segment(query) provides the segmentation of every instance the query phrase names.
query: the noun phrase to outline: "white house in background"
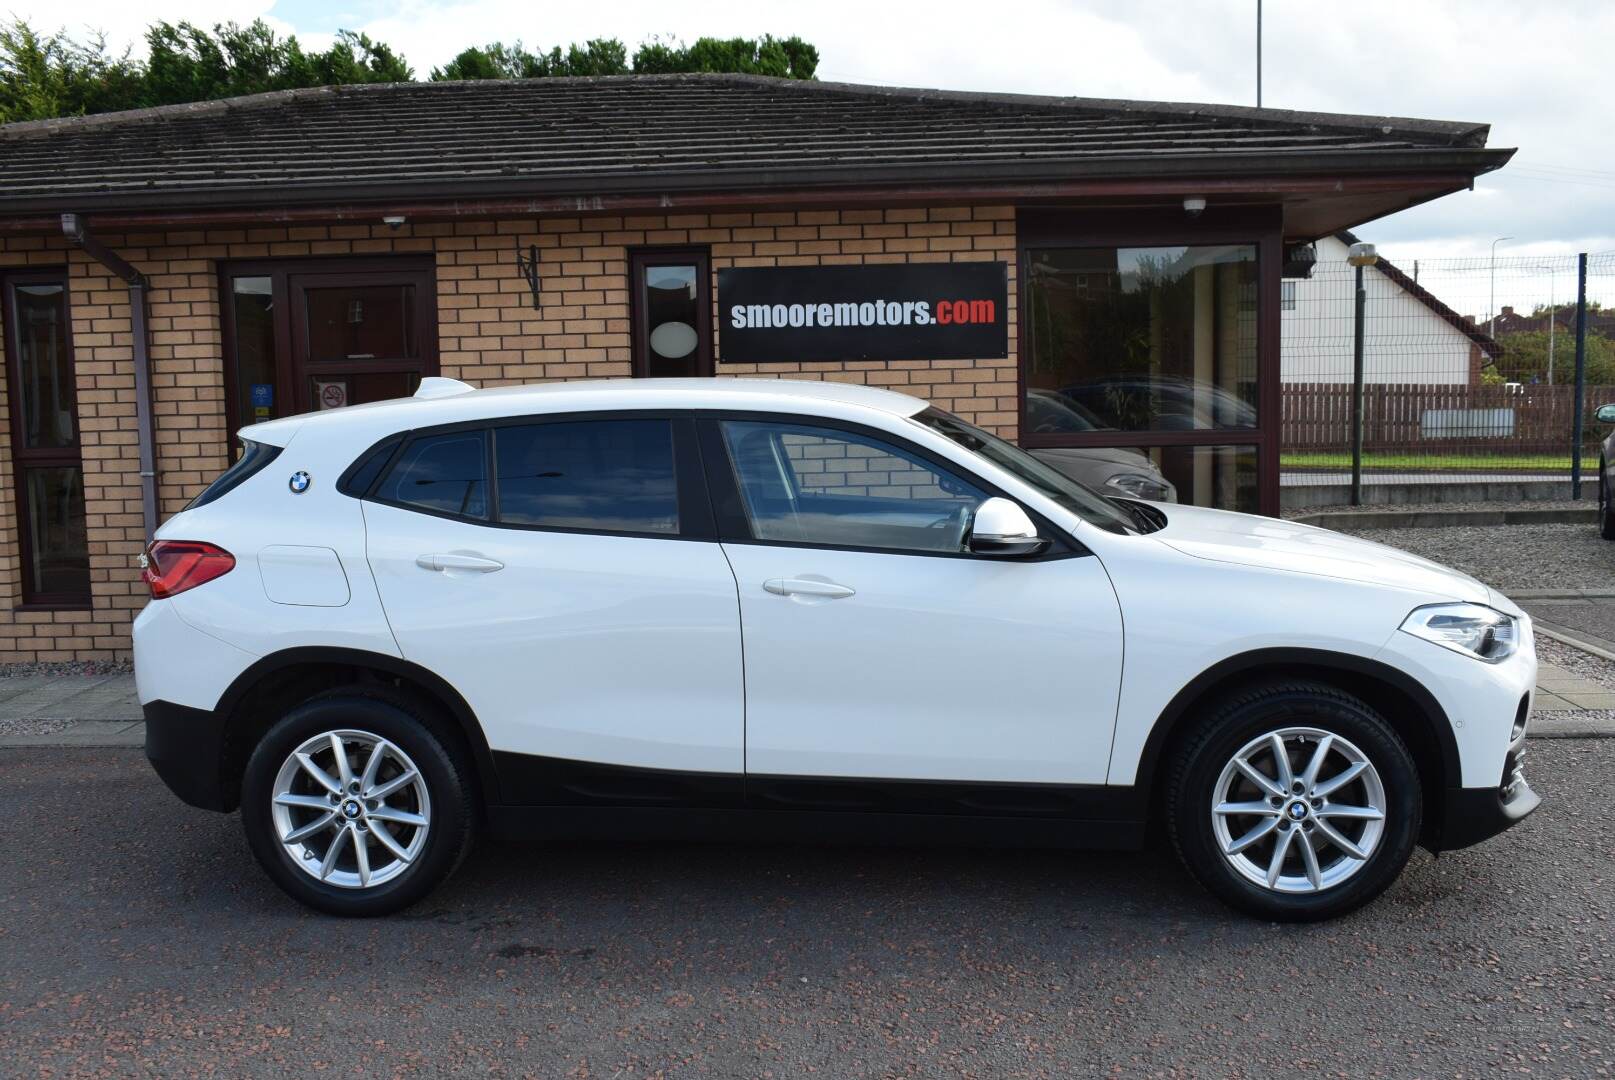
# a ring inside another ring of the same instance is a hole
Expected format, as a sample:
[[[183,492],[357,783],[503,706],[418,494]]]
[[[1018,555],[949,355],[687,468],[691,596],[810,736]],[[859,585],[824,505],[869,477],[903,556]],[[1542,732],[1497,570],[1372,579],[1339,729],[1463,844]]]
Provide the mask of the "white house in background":
[[[1502,350],[1494,340],[1384,258],[1365,272],[1366,306],[1364,364],[1367,384],[1476,385],[1486,359],[1498,357]],[[1353,372],[1355,274],[1346,261],[1349,247],[1358,238],[1345,231],[1318,240],[1313,274],[1307,279],[1284,279],[1281,309],[1281,378],[1284,383],[1351,383]]]

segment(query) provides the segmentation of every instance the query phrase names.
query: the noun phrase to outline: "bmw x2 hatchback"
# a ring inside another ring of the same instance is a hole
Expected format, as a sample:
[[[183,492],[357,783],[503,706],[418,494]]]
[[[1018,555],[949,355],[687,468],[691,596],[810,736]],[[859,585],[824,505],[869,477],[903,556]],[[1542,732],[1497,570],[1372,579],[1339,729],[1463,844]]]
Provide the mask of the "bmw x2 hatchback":
[[[1098,494],[991,434],[910,396],[856,386],[747,380],[596,382],[480,391],[430,378],[413,398],[277,420],[245,429],[241,459],[162,529],[146,555],[151,601],[134,624],[136,668],[151,762],[187,803],[240,814],[253,852],[282,889],[322,911],[359,915],[390,912],[419,899],[451,873],[482,828],[516,825],[525,837],[607,827],[634,833],[907,836],[938,832],[976,842],[1130,849],[1158,824],[1193,875],[1222,900],[1267,919],[1319,919],[1355,909],[1388,887],[1418,844],[1458,849],[1504,830],[1539,804],[1520,769],[1536,668],[1530,619],[1508,599],[1467,576],[1394,550],[1301,524]]]

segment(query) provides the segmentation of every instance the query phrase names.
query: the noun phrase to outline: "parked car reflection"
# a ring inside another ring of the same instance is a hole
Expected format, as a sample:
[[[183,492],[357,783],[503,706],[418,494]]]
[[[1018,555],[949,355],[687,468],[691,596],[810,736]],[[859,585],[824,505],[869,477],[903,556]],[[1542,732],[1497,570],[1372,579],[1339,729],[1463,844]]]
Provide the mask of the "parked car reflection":
[[[1059,447],[1032,449],[1032,455],[1069,477],[1104,494],[1129,496],[1153,501],[1176,502],[1176,490],[1146,454],[1139,450],[1113,447]],[[1080,403],[1056,391],[1030,388],[1026,391],[1026,431],[1039,434],[1072,434],[1114,430]]]

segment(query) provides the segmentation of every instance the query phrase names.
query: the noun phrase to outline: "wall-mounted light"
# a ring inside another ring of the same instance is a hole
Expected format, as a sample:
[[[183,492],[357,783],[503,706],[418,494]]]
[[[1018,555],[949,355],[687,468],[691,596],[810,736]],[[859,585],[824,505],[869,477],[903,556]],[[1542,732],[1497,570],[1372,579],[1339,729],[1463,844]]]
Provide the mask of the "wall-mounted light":
[[[539,257],[536,245],[530,245],[525,255],[520,247],[516,248],[515,255],[518,271],[527,283],[530,291],[534,310],[540,310],[540,292]]]

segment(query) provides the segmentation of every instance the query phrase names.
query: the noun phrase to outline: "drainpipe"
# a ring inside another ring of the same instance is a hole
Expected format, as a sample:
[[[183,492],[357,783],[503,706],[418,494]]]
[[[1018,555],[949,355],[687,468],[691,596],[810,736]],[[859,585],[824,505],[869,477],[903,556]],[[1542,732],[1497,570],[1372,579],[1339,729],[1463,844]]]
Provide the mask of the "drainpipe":
[[[138,442],[138,465],[142,496],[142,512],[145,541],[150,544],[158,524],[158,499],[152,409],[148,299],[149,282],[145,276],[89,232],[78,214],[64,212],[61,216],[61,226],[64,236],[127,284],[131,306],[132,356],[134,369]]]

